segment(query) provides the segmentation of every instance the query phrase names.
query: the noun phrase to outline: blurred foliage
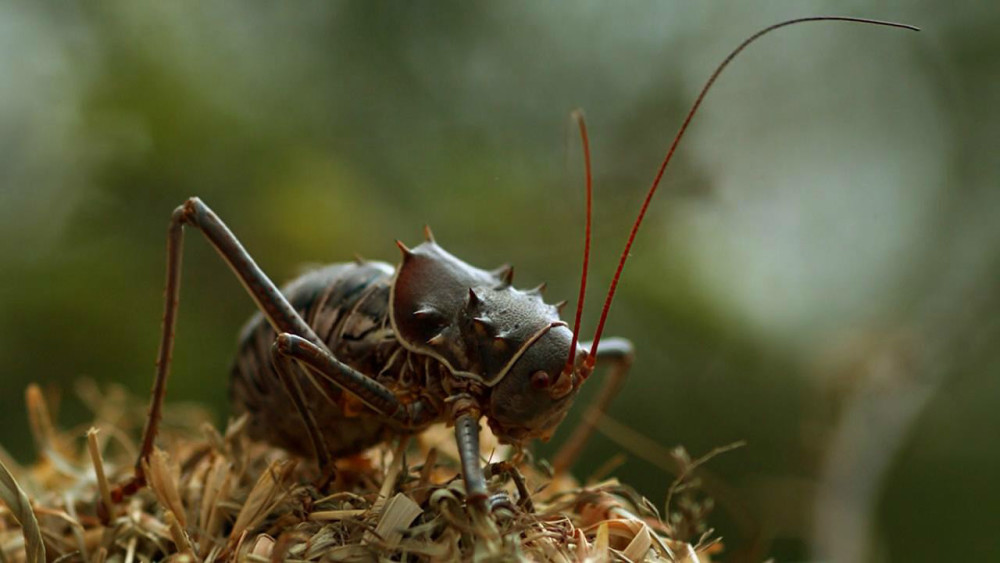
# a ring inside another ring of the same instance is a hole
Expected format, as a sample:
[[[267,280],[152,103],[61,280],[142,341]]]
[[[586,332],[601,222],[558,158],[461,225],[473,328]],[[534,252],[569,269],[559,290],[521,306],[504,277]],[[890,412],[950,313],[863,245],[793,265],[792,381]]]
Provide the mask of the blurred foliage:
[[[750,445],[710,462],[709,490],[718,500],[716,519],[734,560],[819,558],[905,561],[1000,557],[997,539],[1000,457],[991,433],[1000,423],[1000,288],[1000,196],[996,155],[1000,132],[1000,62],[995,5],[882,7],[874,14],[862,2],[771,5],[659,3],[300,3],[294,8],[265,3],[105,3],[0,6],[0,337],[0,444],[24,460],[32,454],[21,394],[28,382],[39,381],[61,400],[64,425],[84,419],[72,383],[83,376],[124,384],[143,397],[150,383],[160,317],[165,226],[171,210],[189,195],[199,195],[227,221],[265,270],[280,282],[294,277],[305,264],[347,260],[356,254],[395,262],[394,238],[415,242],[426,222],[450,251],[480,266],[513,261],[524,287],[546,280],[555,300],[575,296],[582,236],[581,163],[567,113],[576,106],[587,110],[595,160],[595,264],[585,326],[594,327],[602,293],[642,196],[678,121],[712,67],[745,35],[783,18],[832,12],[899,20],[925,27],[921,34],[843,24],[811,24],[776,33],[740,57],[709,97],[648,215],[611,316],[608,333],[632,338],[640,352],[631,378],[609,416],[667,449],[679,443],[696,455],[742,438]],[[198,235],[188,237],[171,401],[200,400],[226,413],[226,377],[238,327],[253,309],[241,288]],[[653,499],[662,499],[673,477],[656,450],[598,436],[579,467],[595,467],[623,450],[630,458],[616,473]]]

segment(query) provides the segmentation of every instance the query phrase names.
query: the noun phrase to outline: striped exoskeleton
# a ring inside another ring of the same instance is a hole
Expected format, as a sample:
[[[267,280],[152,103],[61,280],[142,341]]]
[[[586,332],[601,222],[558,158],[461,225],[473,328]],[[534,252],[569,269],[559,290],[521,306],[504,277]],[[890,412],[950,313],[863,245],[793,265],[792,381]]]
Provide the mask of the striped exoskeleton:
[[[572,464],[628,372],[633,356],[632,345],[625,339],[600,338],[630,248],[666,167],[704,96],[729,62],[755,39],[779,27],[811,21],[844,21],[906,27],[900,24],[842,17],[816,17],[785,21],[761,30],[741,43],[715,70],[701,90],[663,160],[634,223],[608,291],[593,341],[578,342],[590,244],[591,180],[587,132],[581,115],[576,114],[583,141],[587,183],[587,212],[584,266],[573,329],[560,319],[558,307],[542,302],[540,289],[524,291],[513,288],[511,268],[488,271],[470,265],[446,252],[426,230],[426,241],[412,250],[397,242],[403,256],[399,266],[363,261],[329,266],[304,275],[279,291],[216,214],[195,197],[175,210],[169,227],[165,313],[152,401],[134,477],[116,491],[118,499],[144,485],[143,461],[152,453],[168,376],[179,293],[183,228],[188,225],[201,231],[224,259],[260,309],[241,334],[239,354],[232,371],[231,393],[236,411],[249,413],[249,434],[302,455],[314,455],[323,469],[331,471],[334,458],[355,453],[393,436],[416,433],[436,422],[453,423],[469,505],[481,508],[489,506],[487,484],[480,460],[479,423],[483,417],[501,442],[521,445],[535,438],[548,439],[565,416],[579,390],[600,362],[610,364],[609,377],[588,413],[553,460],[557,473]]]

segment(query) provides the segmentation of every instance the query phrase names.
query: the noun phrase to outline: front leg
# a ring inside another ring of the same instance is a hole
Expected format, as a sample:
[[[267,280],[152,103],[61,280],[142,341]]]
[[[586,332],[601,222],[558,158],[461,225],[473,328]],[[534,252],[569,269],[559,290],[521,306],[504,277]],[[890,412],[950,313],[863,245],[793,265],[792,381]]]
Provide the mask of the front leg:
[[[480,459],[479,426],[479,419],[481,415],[478,404],[469,396],[460,396],[452,403],[452,416],[455,426],[456,443],[458,448],[468,505],[476,510],[487,512],[488,490],[482,465]]]
[[[621,388],[628,373],[634,358],[634,347],[629,340],[622,338],[608,338],[602,341],[596,357],[596,364],[611,363],[610,372],[604,384],[569,438],[559,449],[553,459],[552,465],[555,474],[560,474],[568,470],[577,459],[596,428],[597,423]],[[590,343],[580,343],[585,348],[590,349]]]

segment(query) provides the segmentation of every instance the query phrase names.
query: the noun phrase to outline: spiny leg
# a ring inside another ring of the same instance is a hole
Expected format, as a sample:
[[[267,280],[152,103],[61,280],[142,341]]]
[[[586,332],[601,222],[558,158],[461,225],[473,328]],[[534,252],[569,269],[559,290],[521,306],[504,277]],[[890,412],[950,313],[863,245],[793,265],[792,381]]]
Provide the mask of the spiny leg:
[[[599,420],[621,388],[631,366],[634,356],[634,347],[630,341],[622,338],[608,338],[602,341],[596,357],[597,366],[604,363],[611,364],[610,372],[607,376],[603,385],[572,434],[557,452],[552,461],[554,473],[560,474],[568,470],[579,456],[594,431]],[[584,348],[590,349],[590,343],[581,343]]]
[[[276,331],[296,334],[320,346],[325,346],[258,266],[232,233],[210,208],[196,198],[191,198],[174,211],[169,225],[167,243],[167,265],[163,320],[155,380],[151,394],[151,401],[139,455],[132,478],[114,491],[116,501],[137,491],[146,482],[142,462],[152,454],[162,412],[162,408],[171,362],[179,297],[183,244],[183,226],[190,225],[201,230],[236,275]]]

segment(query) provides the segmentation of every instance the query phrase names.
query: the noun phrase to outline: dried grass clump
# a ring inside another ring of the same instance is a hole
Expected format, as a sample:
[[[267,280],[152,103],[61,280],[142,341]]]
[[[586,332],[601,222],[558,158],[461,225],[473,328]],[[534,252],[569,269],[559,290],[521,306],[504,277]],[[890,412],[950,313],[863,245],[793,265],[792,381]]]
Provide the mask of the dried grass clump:
[[[152,456],[146,468],[149,486],[118,506],[111,505],[111,488],[130,474],[143,412],[142,405],[117,389],[100,392],[91,384],[83,384],[79,393],[97,415],[92,430],[57,431],[39,391],[33,387],[28,392],[29,411],[39,456],[35,464],[22,468],[0,449],[0,562],[9,561],[270,561],[328,561],[518,559],[541,561],[590,560],[706,561],[722,547],[705,534],[689,543],[678,536],[679,526],[665,523],[651,504],[614,478],[581,486],[568,477],[553,479],[531,464],[491,463],[491,490],[506,490],[515,501],[489,518],[471,513],[465,508],[463,485],[457,475],[457,457],[449,429],[434,428],[412,439],[374,448],[359,456],[338,461],[337,481],[325,484],[312,463],[293,460],[281,450],[247,440],[242,420],[232,421],[221,436],[198,410],[175,408],[168,412],[160,442],[167,448]],[[502,458],[509,453],[484,434],[484,457]],[[685,521],[682,527],[694,531],[704,524]]]

